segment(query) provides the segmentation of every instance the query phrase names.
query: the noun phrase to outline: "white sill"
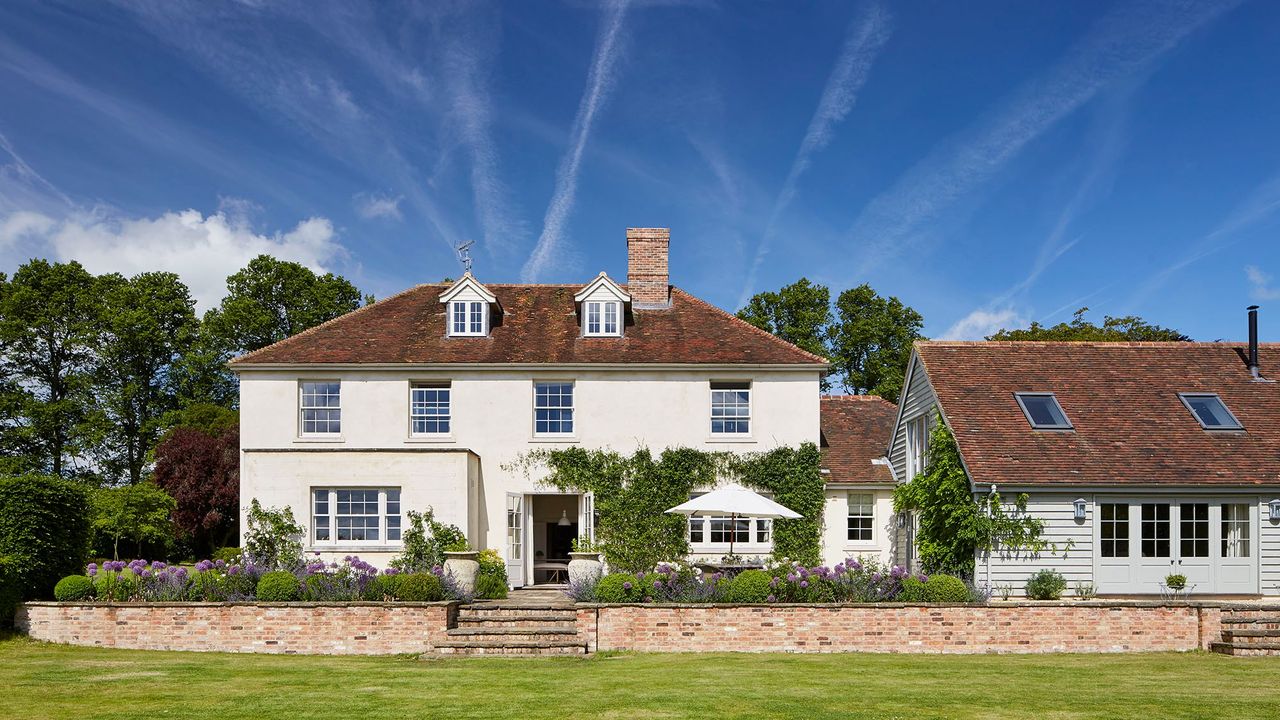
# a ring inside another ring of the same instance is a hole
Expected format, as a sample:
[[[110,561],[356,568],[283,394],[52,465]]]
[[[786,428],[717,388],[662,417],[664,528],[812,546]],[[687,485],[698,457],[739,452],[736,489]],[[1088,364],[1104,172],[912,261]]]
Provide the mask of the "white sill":
[[[452,434],[441,434],[439,435],[416,435],[410,436],[403,442],[410,443],[451,443],[456,441]]]
[[[845,552],[856,552],[879,551],[883,548],[876,544],[864,544],[860,545],[846,545],[841,549]]]
[[[307,556],[314,557],[314,553],[318,552],[325,553],[357,553],[362,551],[371,552],[399,552],[403,551],[403,544],[370,545],[348,544],[343,545],[314,545],[307,548],[305,552]]]
[[[708,437],[706,442],[711,443],[757,443],[756,439],[749,435],[719,434],[713,434]]]
[[[575,435],[535,435],[528,441],[531,443],[577,443],[581,440]]]
[[[294,443],[340,443],[345,442],[345,438],[340,435],[330,436],[316,435],[314,436],[301,436],[294,439]]]

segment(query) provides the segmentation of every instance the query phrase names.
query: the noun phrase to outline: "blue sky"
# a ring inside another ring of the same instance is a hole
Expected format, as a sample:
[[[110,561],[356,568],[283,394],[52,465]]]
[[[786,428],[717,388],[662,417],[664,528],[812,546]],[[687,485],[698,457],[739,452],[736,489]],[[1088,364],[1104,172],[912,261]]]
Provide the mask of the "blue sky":
[[[476,275],[483,281],[585,282],[601,270],[625,278],[625,226],[671,226],[673,282],[731,311],[752,294],[806,276],[837,291],[865,282],[920,309],[932,337],[977,337],[1003,326],[1062,321],[1083,304],[1099,316],[1135,313],[1206,340],[1242,338],[1246,304],[1263,303],[1263,339],[1280,339],[1280,315],[1269,322],[1266,306],[1280,296],[1280,6],[1272,2],[955,2],[741,3],[731,2],[326,3],[262,1],[233,3],[3,3],[0,17],[0,271],[34,256],[79,260],[96,272],[179,271],[205,308],[218,300],[224,277],[261,251],[344,274],[378,296],[461,272],[451,246],[473,238]]]

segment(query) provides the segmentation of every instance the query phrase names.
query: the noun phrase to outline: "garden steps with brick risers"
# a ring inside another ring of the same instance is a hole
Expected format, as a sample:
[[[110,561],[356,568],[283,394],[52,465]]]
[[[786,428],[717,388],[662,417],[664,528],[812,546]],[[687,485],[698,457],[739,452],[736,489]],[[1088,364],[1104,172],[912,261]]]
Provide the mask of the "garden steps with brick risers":
[[[452,627],[447,630],[446,639],[435,644],[435,654],[440,655],[586,655],[587,643],[576,627],[576,612],[570,603],[541,603],[493,601],[461,606]]]
[[[1210,648],[1213,652],[1236,656],[1271,655],[1280,655],[1280,614],[1274,613],[1259,614],[1251,613],[1236,613],[1226,612],[1221,619],[1222,630],[1220,642],[1211,643]]]

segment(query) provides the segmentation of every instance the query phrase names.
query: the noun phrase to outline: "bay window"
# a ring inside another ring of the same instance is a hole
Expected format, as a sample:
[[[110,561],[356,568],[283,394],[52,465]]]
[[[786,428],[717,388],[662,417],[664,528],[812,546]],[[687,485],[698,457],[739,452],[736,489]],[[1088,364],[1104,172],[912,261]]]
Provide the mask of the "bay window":
[[[401,541],[400,488],[315,488],[312,492],[312,544],[316,546],[329,545],[398,545]]]

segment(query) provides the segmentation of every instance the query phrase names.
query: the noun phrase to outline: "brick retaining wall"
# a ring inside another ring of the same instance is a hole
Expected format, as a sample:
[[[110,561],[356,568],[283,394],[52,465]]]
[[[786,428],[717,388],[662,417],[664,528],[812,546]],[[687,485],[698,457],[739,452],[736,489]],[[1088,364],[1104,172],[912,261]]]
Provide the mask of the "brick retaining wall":
[[[371,655],[428,652],[443,638],[456,613],[456,603],[298,603],[294,604],[216,603],[160,603],[70,604],[51,602],[29,602],[19,606],[14,625],[34,639],[77,645],[138,649],[270,653]]]
[[[1180,651],[1206,649],[1221,636],[1221,613],[1252,611],[1218,604],[1166,605],[1153,602],[1026,603],[984,606],[913,606],[894,604],[839,606],[582,605],[578,612],[579,627],[592,650],[630,650],[648,652],[697,652],[715,650],[751,652],[795,652],[1012,653]]]

